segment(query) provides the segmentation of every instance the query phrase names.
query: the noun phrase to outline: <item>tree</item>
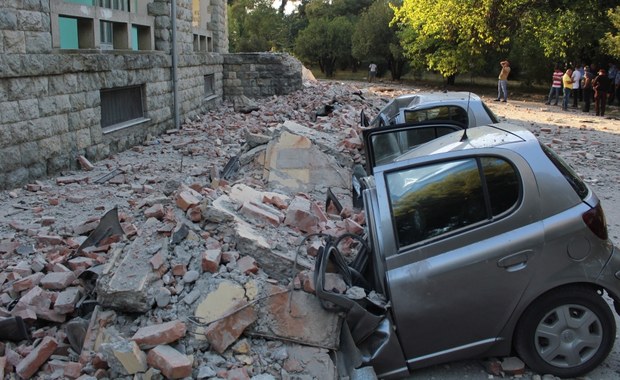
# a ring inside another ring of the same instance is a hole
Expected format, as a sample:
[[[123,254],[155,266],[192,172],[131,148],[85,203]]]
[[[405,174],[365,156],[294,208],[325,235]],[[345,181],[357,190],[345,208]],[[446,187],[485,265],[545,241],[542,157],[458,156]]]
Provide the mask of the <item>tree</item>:
[[[406,56],[411,59],[414,65],[422,65],[431,70],[437,71],[446,77],[464,73],[484,61],[485,57],[489,52],[498,51],[508,52],[510,48],[510,36],[519,28],[521,16],[535,0],[515,0],[511,1],[491,0],[466,1],[456,0],[436,0],[432,2],[421,0],[404,0],[403,5],[395,8],[395,16],[393,23],[399,23],[401,43]]]
[[[276,9],[272,7],[270,0],[237,0],[228,8],[229,18],[229,43],[231,52],[249,52],[260,51],[281,50],[286,43],[287,39],[285,25],[283,17]]]
[[[297,37],[295,44],[295,53],[304,61],[314,63],[318,63],[322,72],[328,77],[333,77],[334,71],[338,60],[347,59],[350,54],[351,48],[351,35],[353,27],[351,23],[346,17],[341,16],[333,19],[323,18],[311,20],[307,28],[301,31]]]
[[[355,26],[352,38],[352,53],[353,57],[359,60],[371,60],[379,62],[384,61],[390,69],[392,80],[400,80],[407,60],[404,55],[397,33],[397,27],[389,25],[394,16],[394,12],[390,5],[390,0],[376,0],[367,10],[363,12]]]
[[[608,9],[608,15],[609,19],[613,27],[613,30],[606,32],[604,37],[600,41],[601,46],[606,49],[606,53],[620,60],[620,5],[614,9]]]

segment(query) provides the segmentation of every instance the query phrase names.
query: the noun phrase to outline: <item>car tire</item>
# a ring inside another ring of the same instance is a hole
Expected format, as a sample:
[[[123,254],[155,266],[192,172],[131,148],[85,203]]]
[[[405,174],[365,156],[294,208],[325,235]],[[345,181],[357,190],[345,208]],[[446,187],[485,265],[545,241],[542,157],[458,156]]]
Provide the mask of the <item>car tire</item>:
[[[615,321],[610,307],[596,291],[585,287],[568,287],[547,293],[532,303],[523,314],[515,331],[515,350],[532,371],[542,374],[552,374],[563,378],[578,377],[590,372],[606,359],[614,344],[616,329]]]

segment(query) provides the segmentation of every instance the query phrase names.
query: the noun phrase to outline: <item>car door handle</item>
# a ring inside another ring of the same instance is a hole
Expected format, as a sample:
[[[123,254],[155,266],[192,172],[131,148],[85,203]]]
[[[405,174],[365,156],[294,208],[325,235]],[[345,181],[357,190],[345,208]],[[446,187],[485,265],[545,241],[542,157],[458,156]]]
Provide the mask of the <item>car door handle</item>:
[[[529,258],[532,253],[531,249],[506,256],[498,260],[498,266],[503,268],[510,272],[517,271],[523,269],[526,265]]]

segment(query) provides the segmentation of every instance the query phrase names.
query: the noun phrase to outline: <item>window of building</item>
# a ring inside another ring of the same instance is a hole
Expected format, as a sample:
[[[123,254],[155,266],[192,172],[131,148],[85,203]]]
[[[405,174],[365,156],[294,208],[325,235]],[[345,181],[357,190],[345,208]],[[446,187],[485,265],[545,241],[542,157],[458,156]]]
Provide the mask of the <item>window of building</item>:
[[[100,91],[101,105],[101,125],[105,133],[114,130],[143,121],[145,120],[143,92],[143,86],[132,86],[122,88],[104,89]]]
[[[495,157],[483,157],[462,159],[432,164],[389,173],[386,176],[393,221],[397,236],[399,247],[404,247],[460,229],[495,217],[513,208],[518,202],[520,191],[520,184],[517,173],[512,165],[503,159]]]
[[[214,74],[209,74],[204,76],[204,85],[205,97],[209,97],[210,96],[215,95],[214,78]]]

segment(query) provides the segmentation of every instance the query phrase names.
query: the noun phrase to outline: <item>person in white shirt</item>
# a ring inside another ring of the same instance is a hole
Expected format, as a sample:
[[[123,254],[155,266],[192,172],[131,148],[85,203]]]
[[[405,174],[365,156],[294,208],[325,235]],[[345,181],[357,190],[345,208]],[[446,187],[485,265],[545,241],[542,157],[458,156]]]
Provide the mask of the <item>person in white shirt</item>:
[[[369,66],[369,74],[368,81],[373,83],[376,77],[377,70],[377,66],[375,63],[371,63]]]
[[[572,72],[571,78],[573,83],[572,88],[573,104],[572,107],[574,108],[578,108],[578,106],[579,94],[581,90],[580,86],[582,75],[580,71],[576,69]]]

